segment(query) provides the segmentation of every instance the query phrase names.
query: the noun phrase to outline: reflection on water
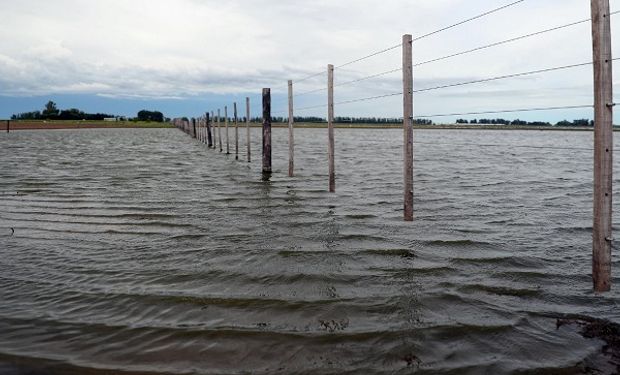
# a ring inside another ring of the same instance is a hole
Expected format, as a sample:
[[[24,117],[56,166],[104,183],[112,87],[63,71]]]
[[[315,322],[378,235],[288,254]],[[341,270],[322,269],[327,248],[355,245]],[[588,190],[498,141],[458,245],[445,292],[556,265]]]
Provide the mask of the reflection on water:
[[[591,151],[475,146],[471,143],[589,148],[590,133],[550,132],[417,131],[414,223],[402,222],[401,130],[337,130],[337,194],[327,194],[325,130],[297,129],[296,178],[287,178],[287,131],[274,129],[274,174],[270,182],[262,182],[260,160],[249,164],[213,151],[173,129],[137,130],[99,130],[18,132],[0,135],[0,372],[21,373],[43,368],[44,373],[105,373],[105,369],[130,373],[340,373],[506,373],[530,370],[539,373],[570,372],[580,361],[600,350],[601,342],[586,340],[569,328],[558,328],[549,313],[575,313],[620,321],[617,291],[600,297],[591,294],[590,265],[591,219]],[[253,129],[253,149],[260,150],[260,129]],[[618,283],[618,262],[614,260],[614,283]]]

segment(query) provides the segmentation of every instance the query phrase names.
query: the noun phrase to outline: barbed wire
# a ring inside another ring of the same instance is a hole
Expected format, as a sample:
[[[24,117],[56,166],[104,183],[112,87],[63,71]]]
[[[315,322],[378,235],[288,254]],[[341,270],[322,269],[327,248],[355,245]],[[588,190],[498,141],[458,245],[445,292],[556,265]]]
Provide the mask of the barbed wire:
[[[402,43],[399,43],[399,44],[392,46],[365,56],[345,63],[338,66],[335,66],[334,69],[339,69],[345,66],[347,66],[367,59],[387,52],[393,50],[397,48],[402,47]]]
[[[519,0],[491,10],[453,24],[419,36],[412,39],[412,43],[450,29],[484,17],[488,15],[492,14],[526,1],[527,0]],[[402,43],[397,44],[355,59],[341,64],[334,67],[334,69],[339,69],[365,60],[382,54],[398,48],[402,47]],[[325,71],[321,71],[302,78],[296,81],[297,83],[302,82],[326,73]]]
[[[482,79],[475,80],[443,85],[427,88],[412,91],[415,93],[419,93],[461,86],[479,83],[489,82],[494,81],[525,76],[544,73],[562,70],[591,65],[594,63],[592,62],[585,63],[581,63],[542,69],[525,72],[511,74],[505,75]],[[618,60],[619,58],[617,58],[612,60]]]
[[[302,93],[292,95],[295,97],[299,97],[314,93],[322,91],[325,91],[329,89],[326,87],[322,87],[324,88],[320,88],[312,90],[302,92]]]
[[[585,23],[591,21],[591,18],[573,22],[559,26],[543,30],[496,42],[471,49],[424,61],[414,64],[414,67],[418,67],[424,65],[460,56],[467,54],[513,42],[536,36],[574,26]],[[610,12],[610,16],[619,13],[620,11],[616,11],[611,13]]]
[[[591,18],[582,20],[543,30],[496,42],[471,49],[444,56],[420,62],[413,65],[417,67],[431,63],[440,61],[470,53],[494,47],[513,42],[536,36],[574,26],[591,21]],[[379,73],[373,74],[335,85],[334,87],[338,87],[352,84],[374,78],[397,72],[402,70],[402,68],[395,68]],[[311,90],[295,96],[300,96],[316,92],[327,90],[327,88],[320,88],[315,90]],[[620,11],[610,12],[610,16],[620,13]]]
[[[580,63],[535,70],[487,78],[450,84],[437,86],[415,90],[412,92],[416,93],[420,93],[442,89],[462,86],[467,85],[494,81],[525,76],[563,70],[590,65],[594,64],[591,61],[586,63]],[[398,93],[394,93],[356,99],[333,103],[336,105],[348,104],[353,103],[383,98],[398,95],[402,95],[402,91]],[[336,85],[334,87],[342,86],[385,75],[396,72],[403,69],[394,69],[392,70],[371,75]],[[301,93],[296,96],[300,96],[316,92],[328,90],[326,88],[321,88]],[[613,61],[620,60],[620,58],[616,58],[611,60]]]
[[[390,97],[401,95],[402,95],[402,91],[397,93],[385,94],[383,95],[368,97],[363,98],[355,99],[334,103],[334,105],[340,105],[354,103],[373,100]]]
[[[512,109],[508,109],[476,112],[458,113],[440,114],[426,115],[414,116],[414,119],[421,119],[441,117],[463,116],[476,115],[488,114],[509,113],[523,112],[546,111],[551,110],[572,109],[593,108],[592,104],[587,105],[578,105],[566,106],[544,107],[530,108]]]
[[[321,71],[302,78],[294,81],[297,83],[300,83],[308,80],[318,76],[323,75],[327,73],[327,71]]]
[[[484,17],[502,10],[516,5],[525,1],[526,0],[520,0],[514,2],[489,11],[483,13],[473,17],[442,28],[426,34],[413,38],[412,43],[417,41],[439,33],[470,22]]]
[[[402,68],[397,68],[391,70],[362,77],[354,80],[348,81],[334,85],[334,87],[339,87],[348,85],[356,83],[370,79],[379,77],[383,76],[400,71],[402,71]]]
[[[432,63],[490,48],[528,38],[559,30],[591,21],[590,18],[578,21],[508,39],[452,54],[424,61],[414,64],[415,67]],[[439,86],[415,90],[414,93],[419,93],[453,87],[493,81],[549,72],[557,70],[568,69],[593,64],[589,63],[575,64],[506,75]],[[414,38],[414,42],[472,21],[524,2],[526,0],[519,0],[467,19]],[[397,68],[386,71],[369,75],[334,85],[334,87],[340,87],[391,74],[402,70],[402,68]],[[336,70],[344,67],[390,51],[403,45],[398,44],[342,64],[335,67]],[[403,95],[402,92],[349,100],[333,104],[338,105],[367,101],[399,95]],[[458,114],[447,114],[423,116],[416,116],[416,118],[441,117],[464,115],[470,115],[490,113],[502,113],[507,111],[495,111],[493,112],[482,112]],[[577,108],[582,108],[590,106],[570,106],[568,107],[554,107],[513,110],[508,112]],[[326,74],[328,71],[322,71],[294,81],[298,83]],[[298,97],[327,90],[327,86],[297,94],[293,97]],[[298,111],[324,107],[324,105],[297,108]],[[620,13],[619,11],[609,12],[609,17]],[[286,98],[282,98],[275,102],[288,100]],[[252,97],[261,99],[259,94]],[[611,61],[620,60],[616,58]]]

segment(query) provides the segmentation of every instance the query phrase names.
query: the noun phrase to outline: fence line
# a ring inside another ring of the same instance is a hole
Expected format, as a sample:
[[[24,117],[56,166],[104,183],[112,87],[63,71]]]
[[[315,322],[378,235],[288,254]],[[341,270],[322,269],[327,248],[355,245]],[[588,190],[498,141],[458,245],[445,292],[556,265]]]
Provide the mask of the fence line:
[[[438,144],[413,141],[413,120],[422,119],[506,113],[516,113],[593,108],[595,115],[595,144],[593,149],[518,145],[445,143],[452,146],[500,147],[594,151],[595,157],[595,182],[593,226],[593,273],[594,289],[599,292],[609,290],[611,278],[610,253],[612,238],[611,226],[612,158],[613,149],[612,136],[612,125],[614,101],[612,95],[612,64],[618,60],[611,57],[611,39],[610,18],[620,11],[609,12],[609,0],[591,0],[591,18],[571,22],[423,61],[413,63],[412,45],[418,41],[523,3],[527,0],[518,0],[416,37],[404,34],[402,42],[335,66],[331,64],[325,70],[288,82],[287,111],[271,111],[271,91],[267,88],[263,89],[263,178],[268,179],[271,174],[271,115],[279,113],[288,113],[289,142],[289,176],[294,176],[294,113],[324,107],[327,111],[328,142],[329,192],[336,192],[334,123],[335,107],[399,96],[403,96],[404,166],[404,220],[413,220],[413,144]],[[431,87],[414,89],[412,68],[435,63],[580,25],[588,22],[592,23],[593,61],[563,65],[440,85]],[[413,95],[417,94],[469,85],[485,83],[576,68],[593,65],[595,94],[593,104],[587,104],[471,111],[416,115],[413,111]],[[343,87],[393,74],[402,73],[403,91],[338,101],[334,101],[334,88]],[[363,76],[339,83],[334,84],[334,71],[342,71],[346,67],[389,52],[402,47],[402,67]],[[188,121],[175,119],[174,124],[202,142],[205,138],[202,128],[209,127],[208,115],[205,123],[200,119],[198,136],[195,129],[195,119]],[[327,90],[327,97],[324,104],[294,107],[293,99]],[[294,85],[319,78],[328,78],[322,87],[294,94]],[[246,118],[248,153],[248,161],[250,161],[250,135],[249,131],[250,111],[250,99],[246,98],[247,113]],[[220,110],[218,108],[217,127],[221,152],[223,151],[222,142]],[[224,107],[227,145],[229,155],[227,107]],[[235,154],[238,159],[238,143]],[[235,103],[235,125],[237,123]]]

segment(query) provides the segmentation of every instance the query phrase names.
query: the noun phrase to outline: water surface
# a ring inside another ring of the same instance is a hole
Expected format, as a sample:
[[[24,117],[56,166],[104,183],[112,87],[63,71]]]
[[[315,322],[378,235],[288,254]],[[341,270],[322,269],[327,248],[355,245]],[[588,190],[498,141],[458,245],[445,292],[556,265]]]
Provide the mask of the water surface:
[[[296,373],[330,374],[487,373],[571,373],[578,364],[601,350],[602,342],[585,339],[568,326],[557,329],[554,314],[583,314],[620,323],[618,261],[614,256],[614,292],[598,297],[591,292],[592,133],[582,132],[417,130],[415,150],[415,223],[402,222],[402,130],[336,130],[337,194],[327,193],[326,130],[297,129],[296,178],[287,177],[287,131],[274,129],[274,174],[270,182],[261,182],[260,129],[252,129],[254,160],[251,164],[211,150],[176,129],[26,131],[0,135],[0,364],[0,371],[23,373],[33,368],[54,374],[102,372],[193,374]]]

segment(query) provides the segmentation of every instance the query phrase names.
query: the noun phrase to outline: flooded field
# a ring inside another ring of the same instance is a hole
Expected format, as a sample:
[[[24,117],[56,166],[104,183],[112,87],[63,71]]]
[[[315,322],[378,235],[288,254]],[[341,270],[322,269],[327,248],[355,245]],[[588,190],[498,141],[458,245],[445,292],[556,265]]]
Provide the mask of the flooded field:
[[[296,132],[297,177],[287,178],[287,130],[274,128],[274,174],[271,182],[261,182],[260,129],[252,129],[254,161],[249,164],[209,149],[176,129],[102,129],[92,130],[24,131],[0,135],[0,372],[48,374],[116,373],[225,374],[311,373],[316,374],[428,374],[575,373],[602,349],[603,341],[584,339],[574,327],[557,325],[556,314],[578,314],[620,322],[620,264],[614,256],[614,291],[599,297],[591,292],[592,133],[580,132],[422,130],[415,133],[415,223],[402,222],[402,130],[336,130],[337,194],[327,194],[326,130],[300,129]],[[614,223],[618,223],[620,208],[615,204]]]

